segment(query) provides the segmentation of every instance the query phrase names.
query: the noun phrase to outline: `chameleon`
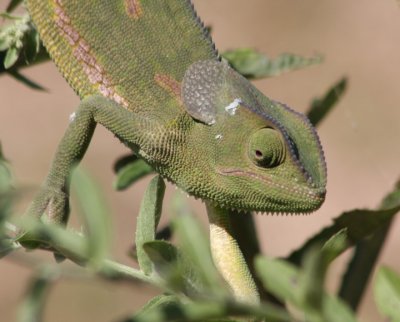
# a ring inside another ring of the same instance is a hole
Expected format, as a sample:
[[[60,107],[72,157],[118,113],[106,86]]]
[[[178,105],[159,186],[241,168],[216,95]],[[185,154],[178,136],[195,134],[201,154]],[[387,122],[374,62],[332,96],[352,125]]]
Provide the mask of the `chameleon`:
[[[47,177],[26,213],[33,218],[44,218],[53,223],[66,224],[69,212],[69,178],[72,170],[84,156],[97,124],[104,126],[137,155],[155,169],[159,174],[191,195],[206,202],[210,220],[211,249],[215,263],[238,301],[254,304],[259,303],[259,295],[235,239],[230,233],[229,211],[280,213],[309,213],[319,208],[325,199],[326,189],[326,165],[320,141],[315,130],[306,117],[283,104],[268,98],[224,61],[219,54],[212,40],[189,0],[92,0],[88,1],[68,0],[26,0],[26,6],[45,46],[56,66],[81,100],[58,147]]]

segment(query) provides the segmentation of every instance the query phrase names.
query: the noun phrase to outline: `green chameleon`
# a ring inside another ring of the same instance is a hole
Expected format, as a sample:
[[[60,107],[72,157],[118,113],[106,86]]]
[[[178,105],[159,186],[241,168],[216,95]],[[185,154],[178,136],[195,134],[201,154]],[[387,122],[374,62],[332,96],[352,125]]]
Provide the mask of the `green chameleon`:
[[[69,178],[72,169],[83,157],[98,123],[110,130],[122,142],[164,177],[191,195],[206,201],[210,222],[211,249],[215,263],[238,301],[255,304],[259,302],[259,295],[239,247],[231,233],[228,215],[230,210],[278,213],[309,213],[320,207],[325,198],[326,167],[321,146],[315,130],[306,117],[284,105],[266,97],[221,59],[189,0],[89,0],[26,0],[27,8],[46,48],[63,75],[80,97],[81,101],[58,148],[49,173],[40,191],[27,211],[28,215],[40,218],[44,212],[49,222],[66,223],[69,211]]]

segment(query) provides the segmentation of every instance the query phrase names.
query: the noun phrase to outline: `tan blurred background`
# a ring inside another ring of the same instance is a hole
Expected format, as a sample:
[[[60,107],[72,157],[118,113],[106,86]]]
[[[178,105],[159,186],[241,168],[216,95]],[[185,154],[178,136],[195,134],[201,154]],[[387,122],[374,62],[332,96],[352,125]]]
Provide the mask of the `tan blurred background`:
[[[400,127],[400,62],[400,9],[395,0],[361,0],[357,1],[339,0],[195,0],[194,4],[205,23],[213,27],[213,37],[220,51],[238,47],[254,47],[273,57],[283,52],[290,52],[307,56],[320,52],[326,57],[323,64],[287,74],[277,78],[257,81],[256,85],[269,96],[302,111],[306,110],[313,96],[321,95],[342,76],[349,76],[348,92],[335,109],[319,127],[319,132],[326,154],[329,175],[327,200],[318,213],[305,217],[257,217],[258,230],[264,253],[276,256],[285,255],[298,246],[309,236],[330,223],[331,218],[346,210],[359,207],[375,207],[394,184],[400,173],[399,131]],[[11,162],[18,185],[36,188],[44,177],[55,149],[68,123],[68,117],[78,104],[78,99],[50,62],[25,70],[25,74],[49,88],[47,93],[30,90],[9,77],[0,77],[0,138],[5,154]],[[157,290],[135,285],[117,285],[85,279],[66,279],[54,284],[46,308],[44,321],[111,321],[135,310],[148,300]],[[101,185],[113,215],[115,257],[126,264],[133,265],[126,252],[132,241],[138,204],[147,180],[123,193],[115,193],[110,185],[114,177],[111,166],[115,158],[128,151],[110,134],[99,126],[83,164]],[[0,265],[0,321],[13,321],[31,272],[15,258],[1,260]],[[396,220],[379,263],[388,265],[400,272],[400,221]],[[370,289],[361,306],[360,320],[367,322],[384,321],[378,316]],[[348,257],[342,256],[330,269],[328,286],[331,291],[335,290]],[[206,218],[203,205],[191,201],[204,223]],[[162,220],[166,222],[170,214],[166,206]],[[4,9],[9,0],[0,0],[0,9]],[[171,197],[173,189],[169,189],[166,197]],[[37,255],[30,254],[29,258],[37,259]]]

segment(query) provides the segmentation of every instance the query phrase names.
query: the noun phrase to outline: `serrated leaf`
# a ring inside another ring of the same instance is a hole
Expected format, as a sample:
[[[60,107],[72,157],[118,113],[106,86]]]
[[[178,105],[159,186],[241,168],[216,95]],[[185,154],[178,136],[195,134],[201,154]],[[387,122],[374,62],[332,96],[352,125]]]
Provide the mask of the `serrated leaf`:
[[[154,172],[153,168],[149,165],[142,159],[138,159],[124,166],[118,171],[117,176],[114,182],[114,188],[117,190],[124,190],[132,184],[143,177]]]
[[[5,69],[9,69],[11,67],[15,64],[19,57],[20,51],[21,53],[21,48],[18,48],[14,46],[13,46],[9,48],[8,49],[5,56],[3,64],[4,64]]]
[[[22,4],[23,0],[11,0],[6,9],[7,14],[8,13],[11,13],[13,11],[21,4]]]
[[[400,276],[388,267],[381,267],[376,276],[374,287],[374,295],[378,308],[382,315],[394,322],[400,322]]]
[[[365,238],[366,238],[378,230],[390,221],[396,213],[400,210],[400,205],[394,208],[383,210],[355,210],[344,213],[335,219],[333,224],[327,227],[310,239],[301,247],[295,251],[288,257],[289,261],[298,265],[300,263],[303,256],[308,249],[314,245],[320,245],[325,243],[333,236],[343,229],[347,229],[348,242],[347,247],[342,248],[342,252],[338,252],[337,255],[340,255],[344,250]]]
[[[147,255],[143,249],[143,244],[149,241],[155,240],[156,230],[160,219],[165,189],[165,184],[161,177],[157,174],[150,182],[146,190],[142,200],[138,218],[137,217],[136,240],[135,239],[136,247],[136,251],[139,265],[143,272],[147,275],[151,274],[152,270],[152,265]]]
[[[81,214],[85,223],[85,227],[87,232],[88,252],[88,256],[91,264],[95,267],[99,267],[105,259],[108,254],[110,245],[111,237],[110,220],[104,199],[98,188],[98,187],[90,177],[78,168],[75,170],[72,181],[72,186],[77,198]]]
[[[263,54],[251,48],[241,48],[225,52],[221,55],[231,64],[233,68],[247,78],[259,78],[276,76],[285,72],[302,68],[315,64],[320,63],[322,60],[321,56],[317,56],[309,58],[305,58],[298,55],[284,53],[272,60]]]
[[[342,97],[346,91],[347,85],[347,78],[342,78],[330,88],[324,96],[313,101],[307,115],[311,123],[315,126],[326,117],[326,116],[332,109]]]

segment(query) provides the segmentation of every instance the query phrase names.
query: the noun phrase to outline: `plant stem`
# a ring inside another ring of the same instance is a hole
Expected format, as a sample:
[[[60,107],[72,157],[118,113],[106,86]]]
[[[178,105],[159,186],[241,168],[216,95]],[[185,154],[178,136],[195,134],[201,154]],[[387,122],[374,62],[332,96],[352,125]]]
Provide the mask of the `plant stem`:
[[[207,203],[207,209],[210,225],[210,241],[212,257],[217,268],[232,290],[235,300],[241,303],[257,305],[260,301],[260,297],[253,279],[237,241],[232,232],[230,219],[231,211],[223,209]]]

